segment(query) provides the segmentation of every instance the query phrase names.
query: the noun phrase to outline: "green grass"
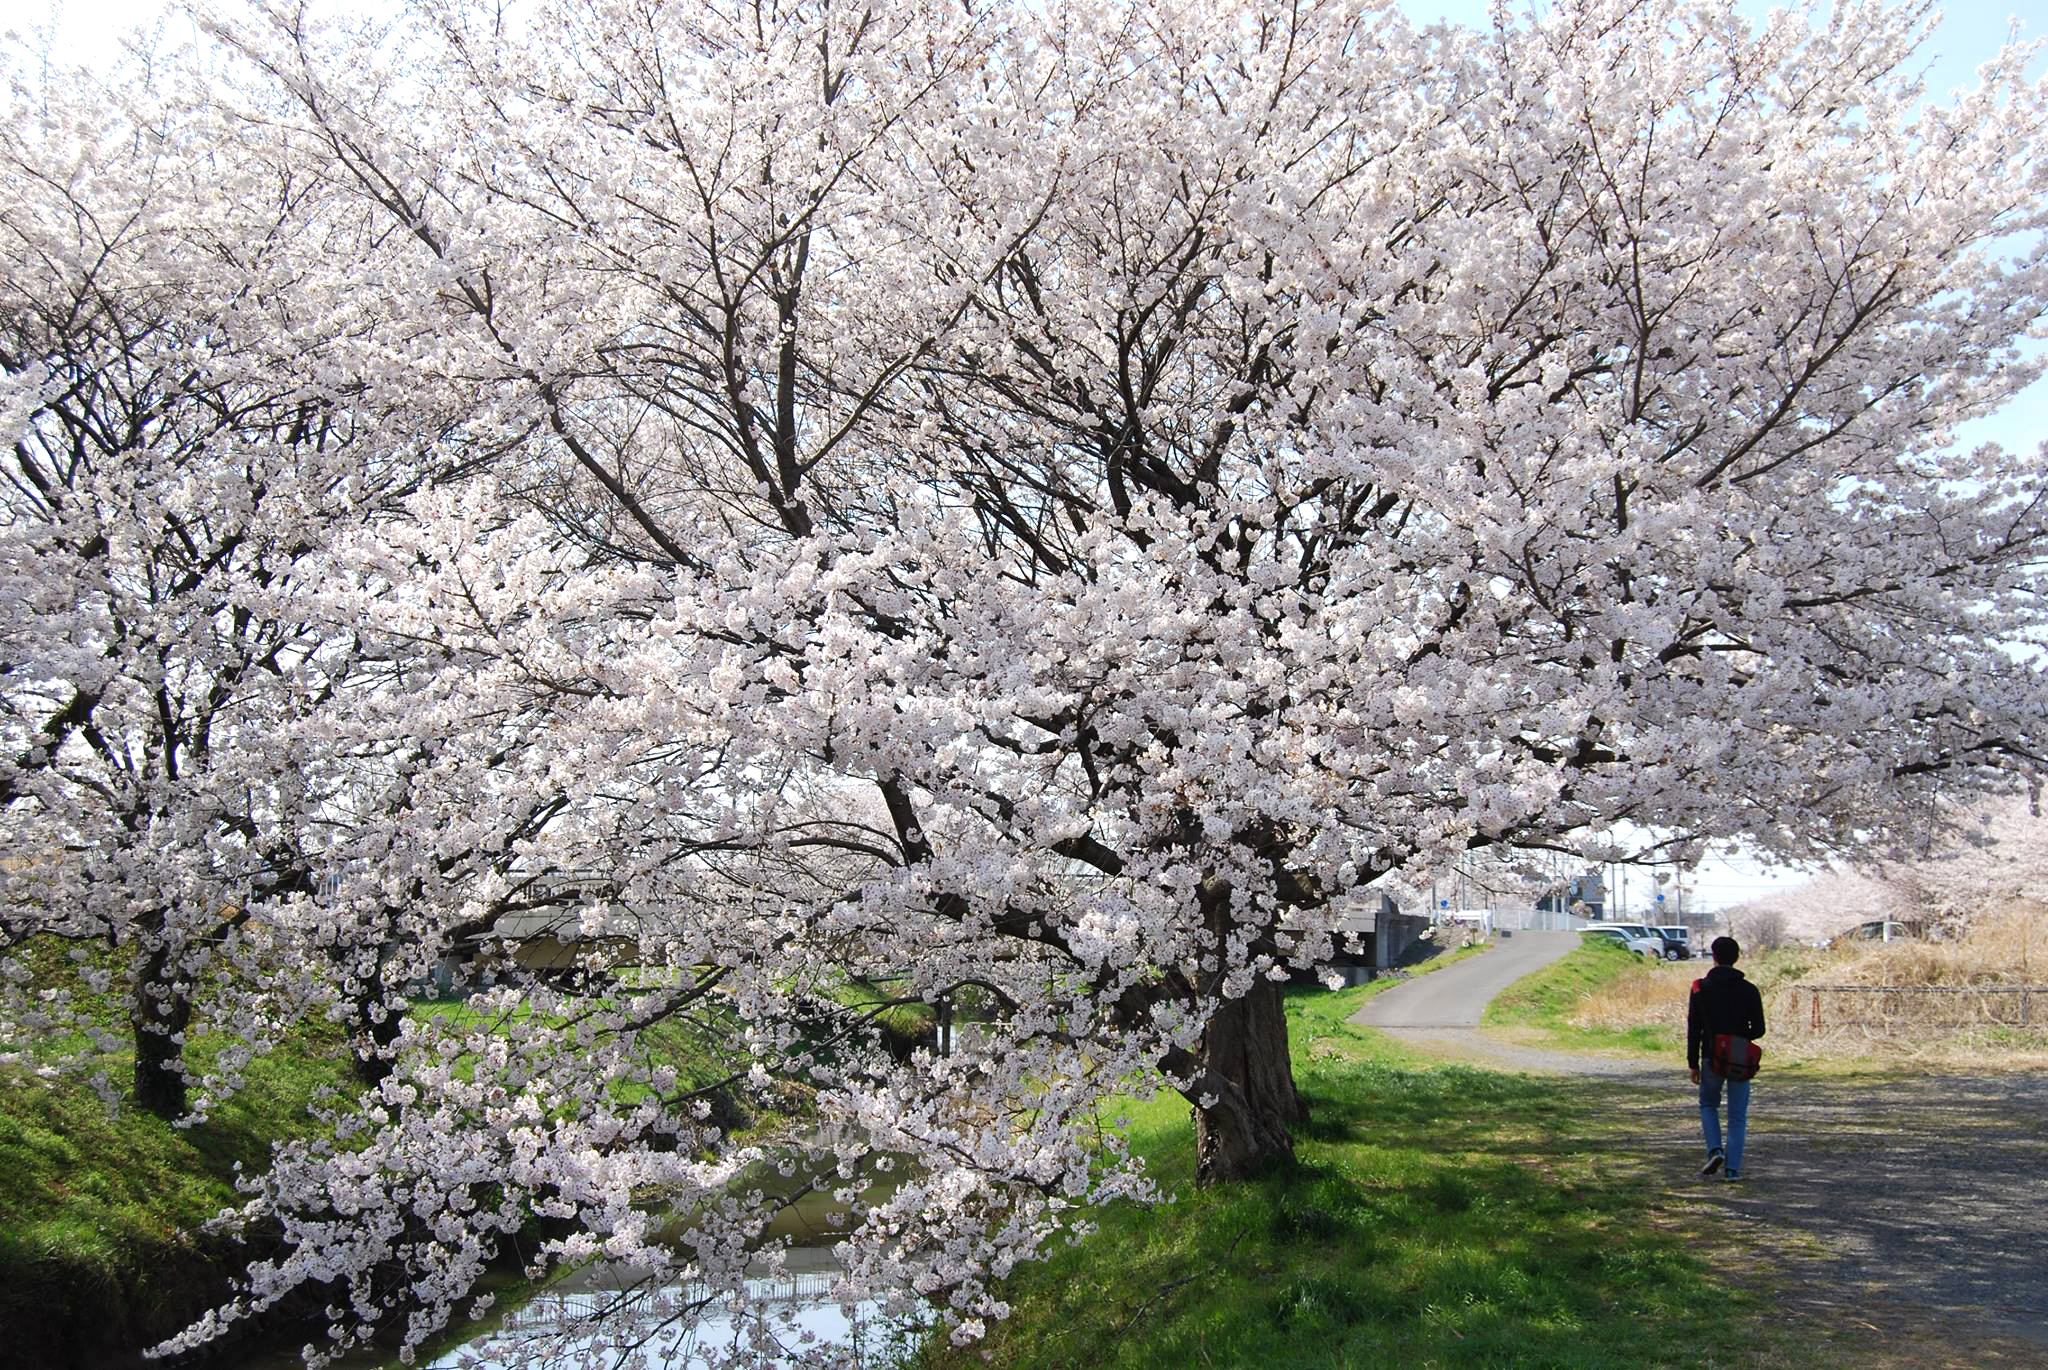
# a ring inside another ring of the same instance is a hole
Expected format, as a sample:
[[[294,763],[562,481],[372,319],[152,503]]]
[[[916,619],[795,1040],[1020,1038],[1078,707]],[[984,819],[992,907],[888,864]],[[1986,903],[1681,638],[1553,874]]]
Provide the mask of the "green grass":
[[[1589,938],[1562,959],[1520,980],[1495,997],[1481,1013],[1483,1026],[1535,1029],[1556,1047],[1633,1052],[1668,1056],[1671,1050],[1668,1029],[1649,1025],[1622,1030],[1582,1027],[1569,1022],[1571,1014],[1586,996],[1623,978],[1653,974],[1657,965],[1607,939]]]
[[[216,1257],[226,1246],[192,1234],[198,1224],[242,1200],[233,1186],[237,1165],[254,1174],[267,1167],[272,1141],[312,1129],[305,1107],[322,1089],[348,1087],[348,1057],[338,1032],[329,1031],[251,1063],[246,1087],[199,1125],[181,1129],[127,1106],[114,1113],[77,1081],[10,1080],[0,1091],[0,1318],[0,1325],[50,1337],[47,1353],[104,1344],[135,1346],[175,1330],[224,1292]],[[108,1062],[117,1079],[125,1079],[127,1061],[117,1055]]]
[[[828,997],[842,1006],[868,1017],[887,1045],[900,1056],[907,1056],[916,1046],[929,1044],[936,1027],[937,1011],[931,1004],[913,1001],[901,1001],[902,981],[849,977],[828,992]]]
[[[216,1108],[208,1121],[182,1130],[126,1105],[114,1113],[86,1089],[69,1082],[20,1082],[9,1085],[0,1112],[0,1206],[9,1216],[0,1240],[21,1240],[44,1224],[163,1239],[237,1201],[233,1181],[236,1165],[255,1171],[267,1164],[271,1139],[306,1132],[305,1105],[323,1088],[348,1088],[347,1058],[336,1033],[335,1051],[299,1050],[272,1054],[250,1064],[247,1087]]]
[[[1178,1198],[1165,1208],[1116,1207],[1099,1214],[1100,1231],[1044,1264],[1022,1268],[1002,1289],[1015,1311],[982,1343],[958,1350],[935,1343],[918,1349],[911,1363],[932,1370],[982,1365],[1137,1370],[1168,1366],[1349,1367],[1571,1367],[1576,1370],[1768,1364],[1777,1354],[1762,1293],[1720,1285],[1702,1257],[1646,1220],[1645,1188],[1602,1144],[1613,1128],[1593,1092],[1461,1067],[1420,1065],[1380,1035],[1344,1022],[1378,985],[1336,994],[1296,993],[1288,1003],[1297,1074],[1314,1116],[1297,1134],[1298,1165],[1261,1182],[1196,1190],[1187,1107],[1165,1096],[1130,1110],[1133,1144]]]
[[[20,1356],[20,1364],[67,1364],[141,1347],[175,1331],[225,1296],[230,1240],[196,1233],[202,1222],[244,1202],[234,1179],[267,1168],[273,1142],[319,1128],[306,1107],[329,1090],[350,1091],[350,1057],[340,1029],[316,1022],[298,1030],[288,1044],[249,1063],[243,1087],[201,1122],[180,1128],[134,1108],[125,1098],[134,1063],[131,1050],[115,1049],[93,1060],[117,1089],[121,1106],[111,1110],[77,1073],[41,1078],[28,1069],[0,1071],[0,1327],[10,1331],[5,1356]],[[72,991],[81,1018],[124,1040],[129,1030],[121,997],[88,990],[72,957],[52,944],[17,949],[43,984]],[[64,1061],[90,1046],[73,1035],[33,1042],[26,1053],[31,1063]],[[217,1036],[198,1032],[186,1050],[196,1067],[208,1069],[223,1043]],[[115,958],[102,952],[88,962],[109,969]]]

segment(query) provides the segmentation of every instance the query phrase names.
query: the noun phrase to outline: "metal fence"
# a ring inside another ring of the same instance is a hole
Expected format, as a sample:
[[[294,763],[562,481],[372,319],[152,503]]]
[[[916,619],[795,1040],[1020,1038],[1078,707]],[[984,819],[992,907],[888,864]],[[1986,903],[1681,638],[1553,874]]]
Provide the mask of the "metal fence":
[[[1818,1033],[1832,1027],[1879,1029],[1936,1026],[1964,1027],[1981,1026],[2048,1027],[2048,985],[1924,986],[1887,986],[1803,984],[1793,986],[1794,995],[1808,998],[1804,1020],[1809,1029]]]

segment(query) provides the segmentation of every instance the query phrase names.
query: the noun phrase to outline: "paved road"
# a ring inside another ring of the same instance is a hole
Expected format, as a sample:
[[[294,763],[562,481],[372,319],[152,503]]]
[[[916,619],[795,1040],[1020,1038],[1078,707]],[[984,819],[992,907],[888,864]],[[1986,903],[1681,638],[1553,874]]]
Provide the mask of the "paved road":
[[[1352,1020],[1360,1025],[1400,1029],[1477,1028],[1483,1006],[1508,985],[1565,956],[1582,941],[1579,934],[1568,932],[1519,932],[1508,938],[1498,940],[1492,950],[1397,986],[1369,1001]]]

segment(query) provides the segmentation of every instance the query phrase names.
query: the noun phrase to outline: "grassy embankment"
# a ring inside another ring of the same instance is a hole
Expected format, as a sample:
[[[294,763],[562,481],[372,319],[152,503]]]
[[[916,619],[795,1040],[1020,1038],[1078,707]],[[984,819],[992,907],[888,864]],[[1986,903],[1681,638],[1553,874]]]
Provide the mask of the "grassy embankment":
[[[2038,912],[2016,911],[1982,917],[1960,936],[1940,941],[1857,942],[1826,949],[1783,947],[1744,956],[1738,964],[1763,995],[1768,1026],[1766,1050],[1776,1069],[1790,1065],[1830,1073],[1895,1062],[1903,1053],[1927,1066],[1967,1070],[2048,1068],[2048,1000],[2031,1005],[2032,1023],[2005,1021],[2021,1017],[2026,1008],[2014,997],[1967,991],[2047,982],[2048,933]],[[1646,1053],[1673,1060],[1684,1052],[1686,1003],[1690,982],[1707,972],[1710,962],[1652,963],[1597,941],[1514,986],[1489,1005],[1482,1021],[1563,1048]],[[1900,988],[1905,994],[1859,994],[1823,991],[1819,1028],[1814,1026],[1812,985]]]
[[[1673,986],[1668,996],[1677,1013],[1675,1047],[1684,1050],[1684,988],[1705,969],[1700,962],[1654,963],[1609,940],[1593,938],[1552,964],[1520,980],[1495,997],[1482,1012],[1482,1025],[1566,1049],[1668,1054],[1675,1041],[1664,1019],[1594,1024],[1582,1020],[1582,1008],[1590,998],[1617,992],[1642,993],[1647,986],[1659,994],[1667,983]]]
[[[307,1107],[322,1096],[347,1097],[356,1090],[344,1037],[332,1026],[315,1022],[249,1065],[246,1085],[200,1124],[178,1127],[125,1105],[113,1111],[72,1075],[43,1079],[25,1071],[0,1077],[0,1327],[9,1331],[7,1354],[25,1364],[56,1367],[123,1360],[180,1329],[221,1300],[251,1253],[236,1242],[198,1233],[201,1223],[243,1200],[234,1185],[238,1173],[261,1174],[277,1141],[314,1135],[322,1128]],[[677,1021],[659,1025],[643,1040],[690,1081],[716,1078],[715,1044]],[[415,1014],[447,1020],[469,1016],[460,1003],[416,1004]],[[202,1070],[223,1044],[200,1034],[188,1050]],[[118,1086],[131,1068],[128,1054],[115,1051],[103,1063]],[[101,1004],[103,1026],[119,1027],[118,1009]]]
[[[1711,1275],[1706,1257],[1651,1221],[1649,1189],[1607,1145],[1617,1124],[1601,1111],[1598,1093],[1458,1066],[1420,1063],[1380,1036],[1345,1021],[1384,982],[1341,993],[1295,992],[1288,1005],[1297,1075],[1315,1116],[1298,1134],[1298,1166],[1259,1183],[1196,1190],[1187,1106],[1166,1094],[1130,1108],[1133,1143],[1178,1199],[1161,1209],[1113,1208],[1097,1215],[1101,1230],[1044,1264],[1022,1268],[1004,1288],[1015,1312],[982,1343],[961,1350],[927,1345],[913,1360],[923,1370],[973,1366],[1143,1368],[1163,1366],[1358,1367],[1440,1366],[1543,1367],[1740,1366],[1781,1363],[1792,1347],[1769,1316],[1768,1296],[1753,1286],[1728,1288]]]
[[[237,1167],[256,1174],[268,1165],[272,1141],[305,1134],[312,1124],[305,1109],[320,1091],[348,1086],[348,1056],[338,1034],[309,1031],[292,1048],[251,1063],[247,1085],[206,1122],[182,1129],[128,1107],[114,1112],[74,1079],[9,1078],[0,1090],[0,1298],[0,1325],[11,1330],[9,1354],[23,1355],[22,1364],[59,1366],[147,1345],[185,1325],[222,1295],[224,1271],[237,1265],[231,1245],[194,1234],[199,1224],[242,1199],[233,1187]],[[123,1079],[128,1063],[119,1056],[109,1062],[114,1079]],[[202,1061],[216,1046],[202,1039],[192,1050]]]

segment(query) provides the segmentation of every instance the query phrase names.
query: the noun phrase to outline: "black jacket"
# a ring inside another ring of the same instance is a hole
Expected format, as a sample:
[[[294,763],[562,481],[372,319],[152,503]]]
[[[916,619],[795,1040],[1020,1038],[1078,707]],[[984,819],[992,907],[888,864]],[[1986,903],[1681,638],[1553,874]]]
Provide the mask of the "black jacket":
[[[1700,1068],[1703,1046],[1715,1035],[1725,1033],[1754,1040],[1765,1035],[1765,1024],[1761,998],[1757,989],[1733,966],[1716,965],[1695,985],[1689,997],[1688,1016],[1688,1068]]]

